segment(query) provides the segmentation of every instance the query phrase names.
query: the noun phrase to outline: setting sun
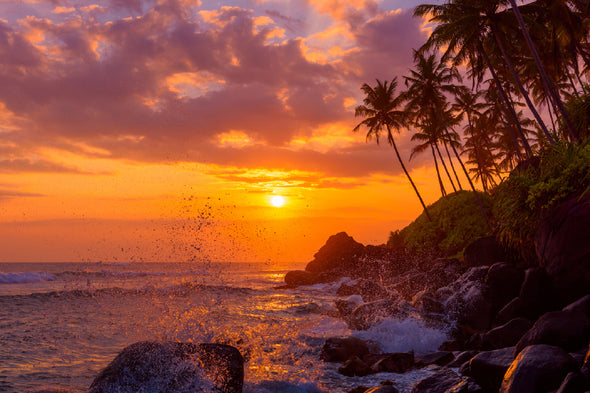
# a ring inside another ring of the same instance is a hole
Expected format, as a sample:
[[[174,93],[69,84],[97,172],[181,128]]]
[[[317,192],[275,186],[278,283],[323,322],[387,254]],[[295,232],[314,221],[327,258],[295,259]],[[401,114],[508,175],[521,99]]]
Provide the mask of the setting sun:
[[[275,207],[282,207],[285,203],[285,198],[281,196],[277,195],[276,195],[271,198],[271,204]]]

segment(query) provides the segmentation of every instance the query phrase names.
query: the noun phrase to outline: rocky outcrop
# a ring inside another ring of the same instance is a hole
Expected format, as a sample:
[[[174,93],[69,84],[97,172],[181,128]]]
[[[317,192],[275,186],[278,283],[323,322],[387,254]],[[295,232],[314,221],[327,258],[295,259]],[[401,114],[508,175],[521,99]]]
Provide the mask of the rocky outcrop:
[[[423,379],[416,384],[410,393],[443,393],[462,382],[462,378],[449,368],[443,368],[433,374]]]
[[[241,393],[244,375],[242,356],[236,348],[227,345],[217,344],[199,344],[172,342],[138,342],[127,347],[98,375],[90,386],[89,393],[103,393],[107,392],[132,393],[147,391],[155,393],[173,392],[178,393],[211,392],[230,393]]]
[[[361,358],[370,353],[378,352],[375,345],[367,342],[355,337],[334,337],[332,338],[328,338],[324,344],[321,351],[320,358],[321,359],[328,362],[342,362],[347,360],[352,357],[357,357]]]
[[[359,267],[361,258],[365,255],[365,248],[362,244],[357,242],[343,231],[330,237],[324,246],[322,246],[314,256],[314,260],[308,263],[306,267],[306,271],[316,273],[330,271],[353,271]]]
[[[490,391],[497,391],[501,384],[506,372],[514,360],[514,348],[510,347],[496,350],[481,352],[470,360],[468,367],[462,370],[467,374],[476,380],[479,385]]]
[[[497,262],[505,260],[505,254],[503,249],[494,236],[488,236],[476,240],[467,246],[464,251],[464,262],[467,267],[488,266],[492,265]]]
[[[566,304],[583,296],[590,293],[590,193],[581,197],[575,196],[561,203],[547,214],[535,234],[535,247],[540,263],[545,269],[552,284],[560,298],[562,304]]]
[[[532,345],[524,349],[513,362],[505,374],[499,393],[543,393],[557,389],[561,384],[563,380],[569,372],[575,371],[578,366],[575,360],[566,352],[562,349],[558,347],[541,344],[542,345]]]
[[[533,325],[533,323],[527,319],[523,318],[515,318],[505,324],[492,329],[481,336],[481,349],[488,350],[515,346],[522,337]]]

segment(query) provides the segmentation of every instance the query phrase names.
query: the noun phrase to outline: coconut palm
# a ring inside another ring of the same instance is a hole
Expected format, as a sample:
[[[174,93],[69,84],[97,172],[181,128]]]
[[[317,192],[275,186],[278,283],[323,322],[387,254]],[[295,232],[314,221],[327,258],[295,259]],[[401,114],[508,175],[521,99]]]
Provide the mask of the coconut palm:
[[[427,208],[419,192],[405,166],[397,148],[392,131],[398,131],[405,126],[407,114],[405,112],[398,109],[402,103],[402,98],[395,95],[395,90],[397,86],[397,81],[394,77],[391,82],[376,80],[376,86],[372,87],[365,83],[360,89],[366,94],[362,105],[357,106],[355,110],[355,117],[361,117],[365,118],[353,129],[353,133],[359,131],[364,125],[368,130],[366,137],[369,141],[373,136],[378,144],[379,140],[381,134],[386,130],[387,141],[393,147],[399,163],[412,186],[429,220],[432,220]]]

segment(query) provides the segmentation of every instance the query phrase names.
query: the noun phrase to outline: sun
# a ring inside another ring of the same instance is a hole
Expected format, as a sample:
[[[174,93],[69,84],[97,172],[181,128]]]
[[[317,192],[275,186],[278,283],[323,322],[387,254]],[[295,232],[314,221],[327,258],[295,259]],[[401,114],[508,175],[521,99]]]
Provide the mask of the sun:
[[[273,207],[282,207],[285,203],[285,198],[281,196],[277,195],[273,195],[270,201]]]

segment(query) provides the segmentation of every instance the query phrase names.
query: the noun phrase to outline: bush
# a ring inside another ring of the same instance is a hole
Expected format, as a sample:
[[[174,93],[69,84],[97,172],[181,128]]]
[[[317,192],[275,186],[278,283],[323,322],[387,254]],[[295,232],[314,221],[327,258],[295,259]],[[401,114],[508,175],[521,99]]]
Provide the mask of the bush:
[[[526,262],[536,263],[536,256],[534,242],[535,232],[545,213],[557,204],[574,195],[581,195],[590,191],[590,143],[586,141],[580,145],[562,142],[554,146],[547,147],[539,153],[539,158],[537,163],[524,170],[516,168],[506,180],[493,191],[494,197],[493,213],[495,229],[499,240],[510,248],[515,249]]]
[[[460,252],[472,241],[489,234],[489,230],[474,194],[468,191],[459,191],[442,198],[428,207],[432,220],[430,222],[424,213],[399,233],[406,247],[422,252],[433,250],[448,256]],[[478,192],[485,209],[490,213],[492,202],[490,196],[484,193]]]

